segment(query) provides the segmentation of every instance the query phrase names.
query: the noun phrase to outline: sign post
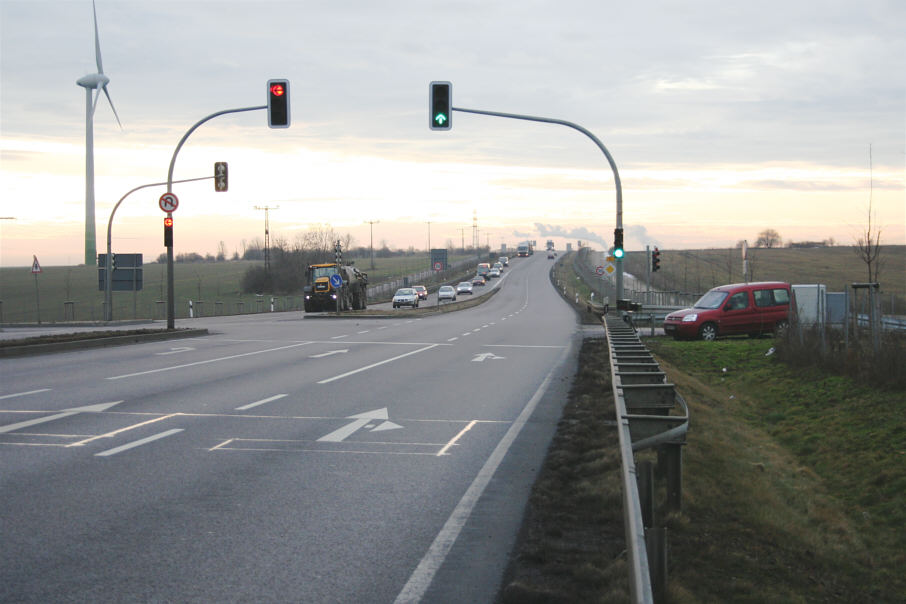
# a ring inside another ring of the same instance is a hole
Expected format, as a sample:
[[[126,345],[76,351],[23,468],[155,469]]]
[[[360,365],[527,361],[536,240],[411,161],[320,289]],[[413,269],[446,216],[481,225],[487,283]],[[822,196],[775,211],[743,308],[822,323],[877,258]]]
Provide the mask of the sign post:
[[[37,322],[40,326],[41,323],[39,301],[39,292],[37,275],[43,272],[38,261],[36,255],[33,255],[33,263],[31,271],[34,276],[35,281],[36,301],[36,310]]]

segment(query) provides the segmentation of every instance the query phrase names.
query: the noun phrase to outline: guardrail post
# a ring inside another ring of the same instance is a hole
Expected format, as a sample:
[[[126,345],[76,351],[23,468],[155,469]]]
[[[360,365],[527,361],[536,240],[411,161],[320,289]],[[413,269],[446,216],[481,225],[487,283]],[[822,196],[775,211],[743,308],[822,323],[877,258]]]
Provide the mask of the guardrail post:
[[[659,465],[663,463],[663,474],[666,479],[666,503],[669,510],[680,511],[682,508],[682,444],[667,444],[661,446],[658,451]]]
[[[652,527],[654,523],[654,468],[652,462],[648,461],[642,461],[637,464],[639,497],[644,527]]]
[[[646,547],[648,556],[649,570],[653,597],[655,602],[664,601],[666,593],[666,586],[668,573],[667,564],[667,531],[666,527],[652,527],[646,529],[645,535]]]

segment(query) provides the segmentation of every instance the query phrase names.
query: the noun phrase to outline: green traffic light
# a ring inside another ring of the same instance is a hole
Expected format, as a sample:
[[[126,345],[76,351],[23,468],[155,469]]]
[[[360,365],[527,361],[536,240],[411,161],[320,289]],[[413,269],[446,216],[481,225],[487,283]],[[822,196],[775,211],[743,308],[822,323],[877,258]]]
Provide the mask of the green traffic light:
[[[444,113],[439,113],[434,117],[434,121],[437,125],[442,126],[444,125],[444,122],[446,122],[448,118],[447,117]]]
[[[623,258],[624,256],[624,250],[620,248],[614,249],[613,254],[614,258]]]

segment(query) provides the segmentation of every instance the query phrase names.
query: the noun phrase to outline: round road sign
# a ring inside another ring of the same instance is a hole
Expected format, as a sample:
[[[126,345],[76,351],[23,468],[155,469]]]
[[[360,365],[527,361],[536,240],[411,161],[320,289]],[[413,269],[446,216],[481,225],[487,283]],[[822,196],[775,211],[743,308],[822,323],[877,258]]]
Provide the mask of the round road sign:
[[[330,276],[329,281],[331,285],[335,288],[341,287],[343,283],[342,278],[339,274],[335,274]]]
[[[178,199],[176,195],[172,193],[164,193],[159,200],[159,207],[165,212],[171,212],[175,211],[178,207],[179,203]]]
[[[434,270],[436,271],[440,271],[443,269],[443,265],[442,262],[439,261],[434,263]]]
[[[602,266],[597,266],[595,270],[596,274],[600,276],[601,275],[604,273],[604,267]]]

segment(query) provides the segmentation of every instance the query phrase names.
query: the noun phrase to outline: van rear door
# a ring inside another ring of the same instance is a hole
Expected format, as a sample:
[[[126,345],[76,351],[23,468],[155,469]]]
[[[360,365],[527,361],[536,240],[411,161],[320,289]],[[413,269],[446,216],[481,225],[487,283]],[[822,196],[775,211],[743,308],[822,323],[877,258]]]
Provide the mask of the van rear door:
[[[790,291],[785,287],[775,286],[753,290],[753,295],[756,309],[760,318],[760,333],[774,332],[778,323],[789,321]]]

